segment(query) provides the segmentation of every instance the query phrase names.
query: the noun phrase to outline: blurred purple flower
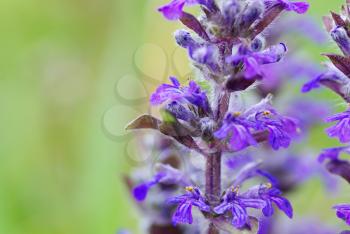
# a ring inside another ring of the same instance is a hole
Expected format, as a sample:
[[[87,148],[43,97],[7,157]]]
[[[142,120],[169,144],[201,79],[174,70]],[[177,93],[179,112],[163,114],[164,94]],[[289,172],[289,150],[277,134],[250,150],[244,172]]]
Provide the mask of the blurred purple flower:
[[[350,154],[350,146],[346,146],[344,147],[340,147],[324,149],[322,153],[320,154],[319,159],[320,162],[323,162],[328,159],[328,162],[326,163],[326,167],[329,172],[336,175],[340,176],[350,183],[350,164],[348,161],[339,159],[341,153],[345,153]]]
[[[331,137],[337,137],[342,143],[346,143],[350,141],[350,110],[346,110],[346,111],[337,114],[326,119],[326,122],[333,122],[338,121],[336,125],[331,127],[326,130],[330,138]]]
[[[134,198],[138,201],[143,201],[146,199],[149,189],[160,183],[164,184],[173,185],[180,185],[185,186],[189,184],[190,182],[186,178],[182,172],[168,165],[160,164],[156,164],[157,173],[151,180],[141,184],[137,186],[133,189],[133,194]]]

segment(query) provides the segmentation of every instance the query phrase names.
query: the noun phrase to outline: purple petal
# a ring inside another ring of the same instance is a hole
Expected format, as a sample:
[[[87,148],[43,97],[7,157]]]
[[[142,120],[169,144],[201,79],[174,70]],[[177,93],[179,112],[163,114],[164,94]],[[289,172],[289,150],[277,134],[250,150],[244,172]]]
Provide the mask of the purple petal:
[[[265,206],[262,210],[263,214],[267,217],[269,217],[273,215],[274,211],[271,201],[267,199],[266,201],[265,199]]]
[[[333,116],[326,119],[327,122],[338,121],[339,121],[336,125],[331,127],[326,130],[329,136],[331,137],[335,137],[339,138],[340,142],[345,143],[350,141],[350,115],[349,111],[345,111],[345,112],[337,114]]]
[[[337,217],[343,220],[350,226],[350,205],[348,204],[338,204],[340,205],[336,205],[332,208],[336,210]]]
[[[285,198],[279,196],[278,196],[271,197],[271,200],[274,201],[274,202],[280,210],[281,210],[290,218],[294,217],[293,216],[293,209],[289,201]]]
[[[308,10],[309,6],[309,4],[305,2],[294,2],[287,0],[278,0],[280,3],[284,5],[285,9],[285,10],[290,11],[294,11],[299,14],[303,14]]]
[[[221,204],[217,206],[213,209],[215,213],[219,214],[223,214],[225,213],[232,208],[232,204],[225,202],[221,203]]]
[[[290,145],[291,139],[288,135],[281,127],[273,126],[269,126],[268,128],[270,133],[269,136],[269,142],[272,147],[274,150],[278,150],[281,147],[286,148]]]
[[[249,57],[244,60],[245,70],[245,74],[247,79],[250,79],[257,75],[262,75],[262,70],[261,72],[260,66],[255,58],[251,57]]]
[[[294,2],[296,3],[291,3],[291,9],[297,13],[299,14],[303,14],[307,12],[309,8],[309,4],[305,2]]]
[[[144,201],[146,199],[149,188],[150,187],[146,184],[142,184],[138,186],[133,189],[133,195],[137,201]]]
[[[248,217],[246,210],[242,207],[240,205],[234,204],[232,208],[232,225],[237,228],[241,228],[247,223]]]
[[[181,17],[183,10],[183,8],[185,5],[186,0],[173,0],[173,1],[166,5],[158,9],[164,16],[166,18],[169,20],[177,20]]]
[[[186,224],[184,223],[192,224],[193,220],[192,215],[192,207],[191,203],[185,202],[181,204],[180,204],[174,214],[172,218],[173,224],[175,225],[179,223],[181,223]]]
[[[314,79],[303,85],[302,90],[303,93],[306,93],[311,91],[312,90],[320,87],[319,80],[320,82],[320,77],[318,77]]]

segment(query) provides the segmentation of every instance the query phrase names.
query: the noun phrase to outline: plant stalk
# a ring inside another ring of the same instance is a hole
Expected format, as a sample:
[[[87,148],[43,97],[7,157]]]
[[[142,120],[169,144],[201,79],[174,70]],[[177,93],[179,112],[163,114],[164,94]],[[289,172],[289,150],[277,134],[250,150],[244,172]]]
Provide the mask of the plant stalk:
[[[211,207],[215,207],[216,206],[220,203],[221,187],[221,152],[219,152],[214,154],[210,155],[207,156],[206,166],[206,170],[205,174],[206,178],[205,190],[205,194]],[[219,230],[217,229],[213,223],[210,223],[208,231],[208,234],[219,234]]]

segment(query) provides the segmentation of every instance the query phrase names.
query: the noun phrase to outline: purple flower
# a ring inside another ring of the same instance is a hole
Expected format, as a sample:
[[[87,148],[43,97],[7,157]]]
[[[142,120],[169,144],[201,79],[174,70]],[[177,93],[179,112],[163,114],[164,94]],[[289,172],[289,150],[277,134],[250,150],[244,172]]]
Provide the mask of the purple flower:
[[[314,79],[305,84],[304,85],[301,91],[305,93],[311,91],[312,89],[319,88],[321,84],[322,85],[327,87],[332,90],[343,98],[348,101],[350,101],[350,79],[347,77],[341,72],[338,69],[331,65],[328,65],[328,71],[320,75]]]
[[[169,103],[168,103],[165,108],[168,112],[172,114],[176,119],[180,119],[189,122],[193,120],[196,120],[196,117],[193,112],[192,112],[186,107],[180,104],[179,102],[174,101]]]
[[[255,123],[255,130],[260,131],[269,131],[269,142],[273,149],[277,150],[281,147],[287,148],[289,145],[293,136],[296,135],[298,129],[297,124],[295,120],[291,118],[283,116],[276,111],[272,106],[270,102],[273,96],[269,95],[259,103],[252,107],[246,111],[245,115],[249,115],[249,119]]]
[[[292,136],[296,134],[297,130],[297,123],[292,119],[278,114],[272,107],[270,103],[272,96],[268,96],[259,103],[242,113],[240,112],[236,112],[232,114],[228,114],[224,120],[221,128],[214,133],[214,136],[219,139],[229,139],[229,144],[231,149],[237,151],[252,145],[256,145],[257,143],[253,136],[254,132],[259,131],[257,132],[268,131],[269,133],[269,142],[273,149],[277,150],[281,147],[287,148],[290,144]]]
[[[297,124],[293,119],[289,118],[283,116],[278,114],[274,109],[269,109],[262,111],[258,112],[255,117],[257,122],[257,130],[269,130],[269,142],[271,146],[274,150],[278,150],[280,147],[287,148],[290,144],[292,136],[296,134],[297,130]]]
[[[233,54],[233,55],[226,58],[226,62],[231,64],[235,66],[239,65],[240,63],[244,64],[245,78],[250,79],[256,76],[263,76],[261,65],[275,63],[281,60],[281,59],[286,52],[288,48],[282,43],[279,44],[271,47],[267,49],[262,51],[256,52],[242,45],[239,48],[237,54]]]
[[[174,0],[172,1],[166,5],[158,9],[164,16],[166,18],[169,20],[178,20],[182,15],[184,6],[187,5],[189,6],[192,5],[200,4],[205,6],[209,9],[212,9],[214,4],[213,0]]]
[[[238,229],[244,227],[247,223],[249,226],[249,217],[247,212],[247,208],[254,208],[258,209],[262,208],[265,204],[263,200],[257,199],[252,199],[248,197],[243,197],[238,194],[238,187],[232,187],[232,188],[228,190],[223,198],[223,202],[219,205],[214,208],[214,212],[218,214],[224,214],[228,212],[231,213],[232,217],[232,225]]]
[[[321,154],[320,154],[318,159],[320,163],[324,162],[327,159],[335,160],[339,159],[341,153],[345,153],[350,154],[350,148],[349,146],[345,146],[343,147],[339,147],[324,149]]]
[[[326,119],[327,122],[331,122],[338,121],[336,125],[331,127],[326,130],[329,136],[331,137],[335,137],[339,138],[340,142],[345,143],[350,141],[350,110],[346,110],[345,112],[339,113],[333,116]]]
[[[272,215],[273,215],[274,211],[273,208],[272,203],[275,203],[279,209],[283,211],[289,218],[293,218],[293,209],[289,201],[285,198],[280,195],[282,194],[279,189],[275,188],[270,184],[266,184],[262,185],[256,186],[250,189],[241,196],[259,199],[265,201],[265,205],[262,210],[263,214],[268,217]]]
[[[309,100],[301,99],[296,99],[296,100],[289,104],[286,112],[288,116],[298,119],[299,123],[299,125],[304,131],[302,132],[308,132],[305,130],[307,130],[316,125],[320,123],[323,118],[327,116],[330,112],[330,108],[328,107],[327,103],[323,103]]]
[[[344,147],[338,147],[334,148],[324,149],[322,153],[320,154],[319,159],[320,162],[324,162],[327,158],[328,159],[330,160],[326,163],[326,167],[329,172],[336,175],[340,176],[350,183],[350,164],[348,161],[339,159],[341,153],[345,153],[350,154],[350,149],[349,145]]]
[[[209,106],[207,97],[205,92],[202,91],[199,85],[198,85],[193,81],[189,81],[189,86],[181,87],[179,81],[174,77],[170,77],[172,84],[163,84],[157,88],[157,90],[151,95],[150,101],[152,105],[159,105],[167,101],[170,102],[175,101],[182,102],[186,102],[201,108],[205,111],[209,111]]]
[[[229,145],[231,149],[236,151],[241,150],[249,146],[253,145],[257,145],[257,143],[251,133],[249,129],[250,128],[252,124],[245,120],[244,117],[240,117],[241,113],[238,112],[233,114],[228,114],[224,120],[222,125],[221,128],[214,133],[214,136],[219,139],[228,139],[229,141]]]
[[[141,184],[137,186],[133,189],[133,195],[137,201],[144,201],[146,198],[149,190],[153,187],[159,183],[168,184],[170,185],[175,184],[183,185],[185,186],[189,184],[189,182],[186,178],[182,172],[168,165],[161,164],[157,164],[156,167],[157,172],[158,172],[151,180]]]
[[[159,173],[151,180],[147,182],[141,184],[137,186],[133,189],[133,194],[134,198],[138,201],[143,201],[146,199],[149,189],[156,185],[160,182],[161,178],[165,175],[163,173]]]
[[[350,204],[338,204],[340,205],[336,205],[332,208],[336,210],[336,213],[337,217],[345,221],[347,225],[349,225],[350,227]]]
[[[172,218],[173,224],[175,225],[179,223],[185,223],[192,224],[193,220],[192,215],[192,206],[195,206],[199,208],[199,210],[206,212],[210,212],[210,206],[206,203],[205,199],[201,194],[200,190],[196,187],[189,186],[187,187],[186,188],[186,193],[182,195],[175,197],[169,199],[168,202],[170,204],[179,204]]]

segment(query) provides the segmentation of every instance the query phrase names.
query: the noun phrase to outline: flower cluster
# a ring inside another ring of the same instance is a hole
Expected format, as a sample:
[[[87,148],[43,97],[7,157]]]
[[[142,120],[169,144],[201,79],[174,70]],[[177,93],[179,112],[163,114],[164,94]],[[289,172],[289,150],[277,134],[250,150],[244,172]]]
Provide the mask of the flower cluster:
[[[273,151],[289,147],[292,141],[299,133],[299,121],[280,112],[272,105],[273,96],[267,93],[258,101],[251,105],[245,105],[243,101],[237,101],[236,96],[245,96],[245,91],[256,84],[267,79],[268,69],[282,61],[287,52],[287,44],[280,42],[272,43],[265,39],[262,32],[284,11],[292,11],[298,14],[304,14],[309,7],[308,3],[285,0],[228,0],[224,1],[204,0],[175,0],[158,9],[167,20],[180,20],[189,30],[177,30],[174,35],[177,44],[186,50],[196,72],[196,77],[190,78],[188,84],[181,84],[178,78],[170,77],[170,84],[161,84],[151,96],[150,101],[151,105],[160,107],[161,118],[148,115],[141,116],[128,125],[127,130],[146,129],[154,129],[169,139],[179,148],[178,156],[193,163],[191,159],[204,161],[205,165],[198,164],[185,168],[177,167],[163,161],[156,165],[154,176],[148,180],[143,178],[139,185],[133,186],[132,193],[140,205],[148,198],[152,199],[150,192],[157,190],[167,201],[157,205],[168,211],[175,207],[171,220],[173,225],[182,224],[198,225],[198,220],[206,220],[208,224],[207,233],[217,233],[221,231],[253,230],[257,228],[260,216],[269,217],[274,214],[273,204],[286,214],[288,218],[293,218],[293,210],[290,202],[283,196],[276,179],[268,171],[260,169],[261,163],[253,162],[245,165],[234,176],[222,177],[222,158],[253,148],[266,148]],[[186,7],[199,5],[202,11],[201,15],[197,17],[185,11]],[[243,189],[244,184],[249,178],[256,183],[247,189]],[[178,192],[185,186],[185,193],[178,196]],[[194,209],[199,212],[192,213]]]
[[[342,15],[332,12],[331,16],[324,17],[324,23],[327,30],[342,52],[342,55],[334,54],[324,54],[330,59],[331,63],[327,65],[328,70],[303,86],[303,91],[307,92],[315,88],[322,86],[329,88],[345,100],[349,106],[350,100],[350,19],[350,4],[348,0],[347,2],[342,8]],[[341,147],[329,148],[323,150],[319,157],[319,161],[322,162],[327,161],[326,166],[327,170],[333,174],[339,175],[350,183],[350,163],[347,161],[339,158],[341,153],[350,153],[349,149],[350,146],[343,146]],[[336,122],[334,126],[330,127],[326,131],[329,137],[337,137],[341,143],[350,143],[350,110],[348,109],[343,112],[330,117],[326,119],[326,122]],[[350,217],[349,209],[350,205],[343,204],[334,206],[337,212],[337,216],[345,221],[350,226]]]

